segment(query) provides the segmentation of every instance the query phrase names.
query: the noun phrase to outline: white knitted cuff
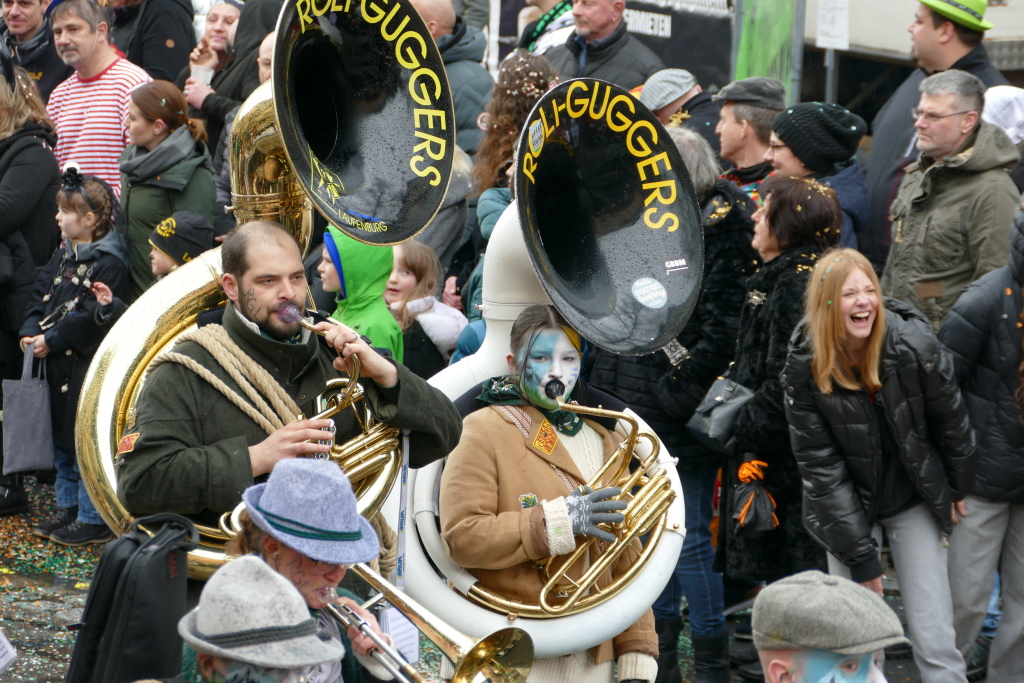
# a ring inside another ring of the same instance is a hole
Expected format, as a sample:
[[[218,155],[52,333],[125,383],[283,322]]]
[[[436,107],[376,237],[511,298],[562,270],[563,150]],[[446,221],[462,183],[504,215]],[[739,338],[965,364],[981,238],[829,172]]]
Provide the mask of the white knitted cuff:
[[[545,534],[548,542],[550,554],[555,556],[572,553],[575,549],[576,545],[569,514],[563,497],[548,501],[544,501],[541,503],[545,516]]]
[[[649,655],[637,652],[631,652],[618,657],[618,681],[624,681],[636,679],[653,682],[657,675],[658,668],[656,659]]]

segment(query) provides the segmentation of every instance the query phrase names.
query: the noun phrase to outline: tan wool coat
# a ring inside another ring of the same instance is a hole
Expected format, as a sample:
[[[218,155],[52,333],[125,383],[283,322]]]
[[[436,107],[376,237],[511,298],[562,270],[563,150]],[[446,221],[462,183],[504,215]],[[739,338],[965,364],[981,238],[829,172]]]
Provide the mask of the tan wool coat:
[[[461,442],[449,457],[441,479],[440,506],[442,534],[453,562],[473,572],[482,586],[513,600],[536,602],[545,580],[538,562],[549,555],[541,502],[569,495],[572,486],[586,482],[557,434],[549,425],[542,435],[543,415],[533,407],[489,406],[466,417]],[[597,664],[633,651],[657,657],[657,643],[652,612],[648,609],[640,619],[611,641],[600,644],[593,654]],[[604,437],[606,455],[610,455],[619,443],[616,435],[589,419],[587,423]],[[636,558],[636,552],[626,552],[617,563],[614,574],[624,573]],[[612,571],[607,571],[597,584],[604,587],[612,581]],[[597,542],[591,554],[591,564],[598,558]],[[577,579],[581,571],[571,571],[570,576]]]

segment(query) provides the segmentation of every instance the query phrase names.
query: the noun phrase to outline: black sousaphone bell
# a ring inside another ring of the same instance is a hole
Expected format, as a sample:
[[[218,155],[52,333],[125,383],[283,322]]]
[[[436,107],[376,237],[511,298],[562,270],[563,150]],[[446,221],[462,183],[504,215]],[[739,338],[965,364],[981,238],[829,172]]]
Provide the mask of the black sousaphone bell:
[[[677,149],[659,120],[629,92],[604,81],[585,78],[563,82],[548,92],[534,107],[520,136],[516,161],[515,190],[527,248],[544,288],[565,319],[586,338],[601,347],[618,354],[643,355],[665,346],[681,331],[695,307],[703,273],[703,240],[701,216],[690,178]]]
[[[272,79],[276,115],[286,154],[317,208],[334,225],[360,241],[384,246],[405,242],[425,227],[440,208],[450,179],[456,141],[453,105],[441,56],[422,19],[408,0],[291,0],[284,4],[278,23]]]

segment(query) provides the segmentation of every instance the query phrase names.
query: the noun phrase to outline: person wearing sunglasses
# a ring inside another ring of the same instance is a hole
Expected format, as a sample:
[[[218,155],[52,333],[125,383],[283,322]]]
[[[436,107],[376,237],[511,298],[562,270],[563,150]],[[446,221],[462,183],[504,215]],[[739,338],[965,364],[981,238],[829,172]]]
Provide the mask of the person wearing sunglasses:
[[[989,272],[1006,265],[1009,255],[1009,232],[1019,193],[1008,172],[1016,167],[1021,154],[1003,130],[981,119],[986,85],[977,77],[964,71],[952,70],[931,76],[921,82],[919,103],[912,111],[920,157],[909,165],[891,208],[892,244],[884,270],[882,286],[887,295],[905,302],[924,313],[936,331],[968,284]]]

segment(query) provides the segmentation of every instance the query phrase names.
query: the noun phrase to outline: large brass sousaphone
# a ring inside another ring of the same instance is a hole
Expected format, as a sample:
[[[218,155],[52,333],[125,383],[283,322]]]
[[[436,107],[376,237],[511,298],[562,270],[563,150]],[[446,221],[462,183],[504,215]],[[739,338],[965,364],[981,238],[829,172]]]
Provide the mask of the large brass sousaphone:
[[[526,306],[543,300],[507,300],[489,278],[513,270],[509,263],[530,260],[544,290],[569,323],[591,342],[618,354],[656,353],[677,336],[695,307],[702,279],[703,245],[701,218],[691,182],[676,147],[654,115],[624,90],[595,79],[576,79],[558,85],[537,102],[519,139],[515,180],[516,203],[502,215],[492,234],[484,273],[484,316],[492,315],[481,354],[491,348],[492,358],[470,357],[432,377],[431,383],[455,399],[489,375],[502,373],[509,323]],[[513,600],[484,588],[471,571],[455,565],[447,555],[438,529],[433,500],[440,462],[412,473],[413,541],[408,544],[409,592],[458,629],[474,634],[511,622],[532,635],[538,657],[558,656],[587,649],[624,631],[653,603],[674,570],[685,531],[680,483],[672,460],[643,421],[629,411],[617,413],[570,406],[566,409],[616,418],[622,459],[609,458],[606,463],[628,504],[625,523],[610,529],[617,538],[591,567],[571,583],[563,570],[567,561],[588,557],[582,541],[574,554],[540,562],[548,587],[533,600]],[[596,577],[620,552],[632,552],[639,537],[647,538],[629,570],[608,585],[596,586]],[[463,366],[488,368],[487,374],[470,377]],[[499,257],[506,264],[490,268]],[[505,337],[491,342],[500,329]]]
[[[405,242],[425,227],[440,207],[449,182],[455,145],[453,109],[443,62],[421,18],[406,0],[320,3],[292,0],[284,4],[277,28],[272,82],[263,85],[244,103],[228,137],[234,210],[239,222],[260,218],[279,221],[291,230],[305,253],[312,234],[312,204],[331,222],[359,241],[384,245]],[[135,405],[151,362],[195,324],[197,313],[223,304],[219,250],[206,253],[158,282],[133,305],[106,337],[88,371],[80,400],[75,439],[87,490],[107,524],[119,535],[127,530],[132,516],[116,493],[115,460],[131,456],[130,445],[118,443],[135,421]],[[365,444],[358,439],[340,446],[344,459],[372,451],[374,459],[384,450],[388,461],[354,483],[364,516],[372,515],[385,497],[400,466],[397,442],[393,433],[383,449],[367,410]],[[201,533],[201,546],[189,555],[189,576],[204,579],[223,563],[226,535],[214,515],[195,518]]]

